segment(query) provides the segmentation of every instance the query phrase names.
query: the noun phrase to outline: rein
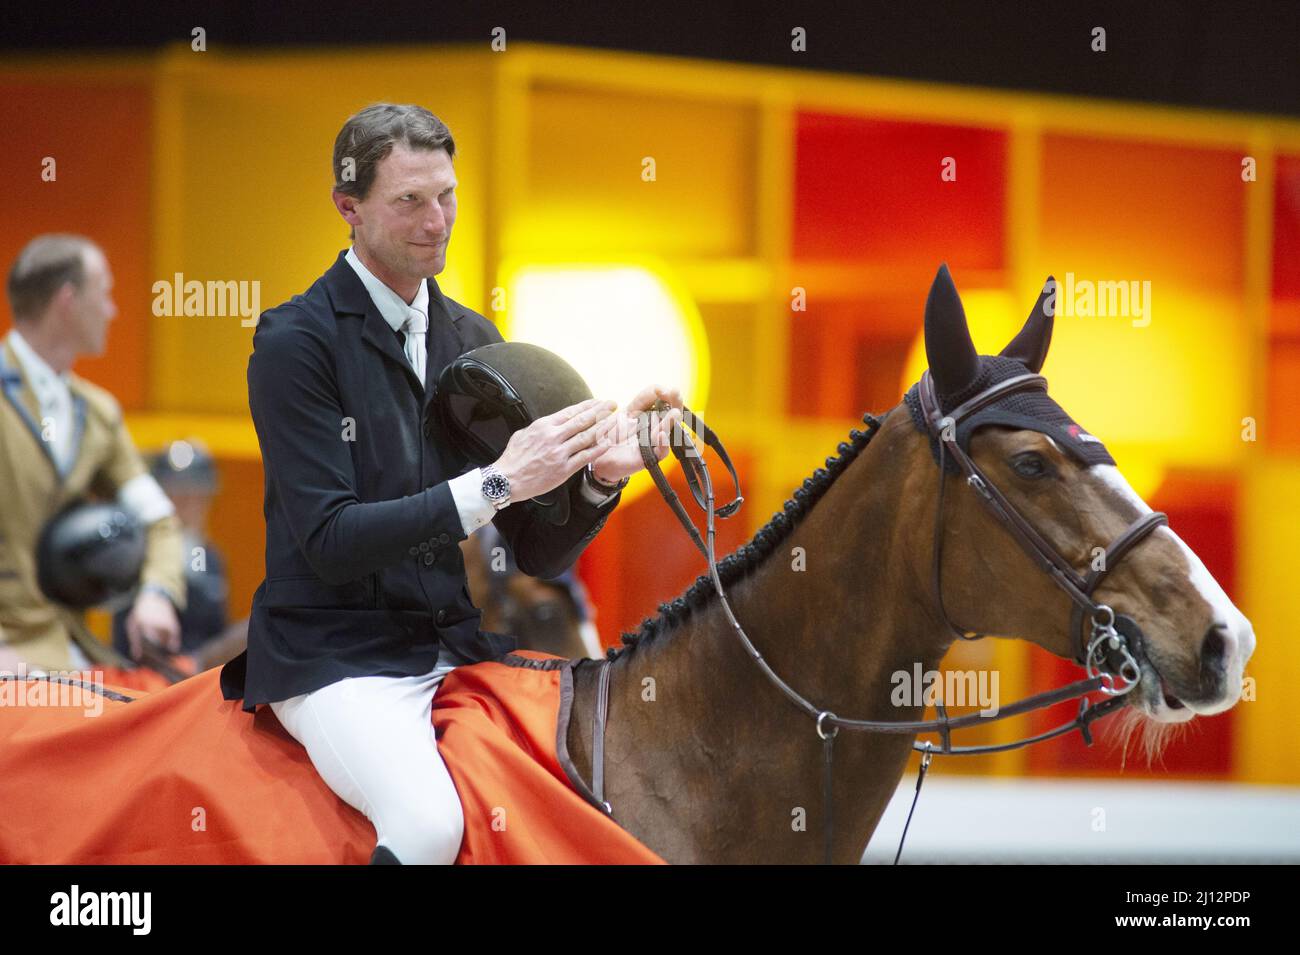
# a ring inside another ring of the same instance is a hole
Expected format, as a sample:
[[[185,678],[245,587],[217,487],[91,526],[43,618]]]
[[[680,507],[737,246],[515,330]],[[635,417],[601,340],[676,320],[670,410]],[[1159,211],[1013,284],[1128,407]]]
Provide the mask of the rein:
[[[1010,751],[1078,731],[1087,745],[1092,745],[1091,724],[1126,704],[1125,696],[1142,678],[1127,642],[1129,636],[1141,637],[1135,622],[1090,599],[1106,571],[1094,571],[1082,579],[999,492],[955,442],[955,422],[1010,391],[1047,385],[1039,375],[1016,376],[986,390],[945,417],[938,415],[938,403],[927,371],[920,388],[927,421],[940,446],[940,479],[935,530],[934,585],[942,617],[952,631],[963,639],[980,639],[953,625],[943,607],[939,579],[946,452],[952,454],[981,500],[1075,603],[1072,623],[1080,623],[1084,611],[1091,613],[1091,637],[1077,661],[1086,666],[1088,678],[1017,701],[990,717],[976,713],[950,718],[942,701],[936,703],[937,720],[889,721],[849,719],[824,710],[798,693],[776,674],[756,648],[733,613],[722,586],[715,551],[715,516],[731,517],[743,502],[736,470],[716,434],[683,405],[682,423],[719,454],[737,487],[734,500],[716,508],[711,476],[699,450],[682,426],[675,424],[669,445],[682,466],[687,485],[706,518],[706,535],[703,539],[661,470],[649,433],[650,412],[639,415],[639,444],[643,461],[655,484],[707,561],[711,580],[730,624],[744,648],[770,682],[814,721],[816,733],[823,743],[824,862],[831,864],[833,840],[833,741],[841,729],[900,735],[938,733],[941,746],[913,740],[912,749],[923,753],[912,812],[933,755],[973,756]],[[1081,701],[1074,719],[1045,732],[1008,743],[973,746],[953,746],[951,731],[999,721],[1075,699]],[[607,719],[611,658],[600,660],[592,736],[592,790],[597,806],[612,817],[613,809],[604,796],[604,740]],[[1118,558],[1167,519],[1163,514],[1151,513],[1133,523],[1106,551]],[[863,418],[873,437],[882,421],[867,413]],[[1099,691],[1110,698],[1091,704],[1086,695]],[[912,814],[910,810],[894,864],[898,862]],[[660,399],[650,411],[666,413],[668,405]],[[1114,658],[1120,661],[1113,674],[1103,670]],[[1125,628],[1122,633],[1114,627],[1118,619]],[[1115,676],[1125,682],[1116,688]]]

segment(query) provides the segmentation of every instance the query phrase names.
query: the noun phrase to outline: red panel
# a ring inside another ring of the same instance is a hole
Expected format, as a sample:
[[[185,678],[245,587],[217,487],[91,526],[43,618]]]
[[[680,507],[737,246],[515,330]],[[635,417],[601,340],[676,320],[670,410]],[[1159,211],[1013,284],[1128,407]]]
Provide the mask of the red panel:
[[[826,414],[821,398],[820,383],[823,377],[822,351],[827,342],[828,332],[832,335],[839,330],[839,325],[823,310],[798,315],[788,326],[790,336],[787,369],[787,414],[796,417],[820,417]]]
[[[228,611],[232,623],[250,614],[253,594],[265,576],[265,522],[263,514],[264,473],[261,458],[252,460],[222,459],[218,461],[221,485],[213,501],[208,520],[209,535],[227,560],[229,585]]]
[[[900,402],[903,390],[901,378],[910,348],[922,325],[922,304],[912,296],[879,296],[847,301],[816,301],[790,323],[787,393],[787,413],[792,416],[819,419],[851,419],[860,417],[864,411],[881,412]]]
[[[938,261],[946,261],[955,269],[994,269],[1003,266],[1006,136],[997,130],[906,122],[877,121],[801,112],[797,119],[792,249],[795,259],[822,260],[866,259],[882,263],[911,261],[931,270]],[[941,181],[941,162],[951,156],[956,162],[956,181]]]
[[[656,489],[628,504],[619,504],[609,521],[579,560],[578,570],[598,611],[596,623],[605,646],[619,646],[621,632],[637,629],[644,617],[656,615],[659,604],[679,596],[699,575],[708,573],[704,559]],[[756,513],[748,501],[733,518],[716,520],[716,552],[720,559],[746,541],[773,515]],[[706,456],[718,504],[731,501],[734,491],[729,474],[711,450]],[[704,536],[704,516],[692,498],[679,467],[674,467],[669,481]],[[741,480],[754,473],[753,458],[745,449],[727,447]],[[817,462],[810,462],[810,475]]]
[[[1274,202],[1273,293],[1277,298],[1300,298],[1300,156],[1278,156]]]
[[[1117,139],[1052,131],[1042,137],[1042,172],[1037,201],[1040,224],[1036,256],[1056,269],[1112,279],[1148,279],[1154,282],[1239,294],[1244,285],[1245,190],[1254,187],[1241,181],[1241,153],[1239,149]]]
[[[1300,338],[1273,339],[1269,349],[1267,379],[1267,420],[1260,436],[1269,449],[1275,451],[1300,451],[1300,416],[1295,415],[1295,409],[1300,406]]]
[[[848,412],[859,418],[864,410],[881,414],[901,401],[904,389],[901,378],[912,343],[911,337],[874,337],[864,330],[856,339],[856,359],[853,376],[854,388],[854,402]]]
[[[151,307],[150,206],[151,162],[151,90],[143,85],[81,87],[69,85],[0,86],[0,128],[6,131],[6,147],[0,151],[0,178],[6,185],[6,213],[0,235],[0,260],[6,275],[22,246],[41,232],[69,232],[87,235],[105,250],[114,278],[114,297],[120,312],[111,327],[105,356],[80,360],[75,370],[111,391],[126,409],[144,408],[147,400],[147,325]],[[57,181],[45,182],[41,177],[44,156],[56,160]],[[12,316],[5,307],[5,329]]]

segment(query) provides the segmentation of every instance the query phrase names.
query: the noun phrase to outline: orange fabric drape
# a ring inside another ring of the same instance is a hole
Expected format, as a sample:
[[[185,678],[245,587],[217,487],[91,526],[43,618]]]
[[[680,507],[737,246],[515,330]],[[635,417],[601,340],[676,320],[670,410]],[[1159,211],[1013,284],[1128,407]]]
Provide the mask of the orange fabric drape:
[[[221,696],[216,669],[148,694],[122,688],[132,703],[102,699],[98,714],[79,697],[32,700],[32,683],[0,684],[0,858],[0,863],[142,864],[211,863],[365,863],[376,840],[371,822],[337,797],[317,775],[302,747],[283,729],[268,706],[252,716]],[[442,752],[461,797],[467,824],[458,863],[660,863],[661,859],[575,792],[559,764],[556,748],[561,672],[488,662],[453,670],[434,698],[433,720]],[[46,683],[45,693],[69,691]]]

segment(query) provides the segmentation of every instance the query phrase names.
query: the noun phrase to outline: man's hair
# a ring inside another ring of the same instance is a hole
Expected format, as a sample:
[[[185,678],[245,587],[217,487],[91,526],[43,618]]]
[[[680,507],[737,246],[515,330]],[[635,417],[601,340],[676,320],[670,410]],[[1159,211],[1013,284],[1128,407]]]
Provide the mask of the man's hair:
[[[10,270],[7,281],[7,294],[15,322],[31,321],[40,317],[59,290],[70,281],[79,292],[84,288],[86,280],[86,255],[91,250],[98,251],[99,247],[87,237],[71,234],[45,234],[32,239],[20,252]]]
[[[446,149],[449,159],[455,159],[455,144],[450,130],[437,116],[421,106],[379,103],[365,107],[347,120],[335,139],[332,162],[335,191],[360,199],[367,197],[375,179],[379,162],[388,156],[396,142],[414,150]]]

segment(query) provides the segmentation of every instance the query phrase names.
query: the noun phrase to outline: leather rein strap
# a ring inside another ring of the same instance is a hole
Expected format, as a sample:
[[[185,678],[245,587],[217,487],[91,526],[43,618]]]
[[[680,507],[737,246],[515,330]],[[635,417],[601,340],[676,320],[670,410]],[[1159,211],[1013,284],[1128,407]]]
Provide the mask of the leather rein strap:
[[[713,508],[712,487],[702,456],[680,425],[675,425],[670,438],[670,449],[681,465],[688,487],[698,506],[707,513]],[[639,444],[644,464],[655,484],[699,550],[708,560],[709,551],[692,520],[661,470],[657,457],[649,439],[650,413],[642,413],[639,418]],[[708,446],[714,449],[730,473],[736,492],[732,501],[712,511],[720,518],[729,518],[743,505],[738,476],[729,456],[717,435],[691,410],[683,405],[682,424],[691,429]],[[664,414],[670,406],[660,398],[651,411]],[[703,485],[708,487],[707,501]]]
[[[1074,602],[1073,628],[1085,610],[1091,614],[1092,635],[1082,654],[1089,678],[1022,699],[987,717],[977,713],[950,719],[942,702],[935,704],[938,720],[892,721],[848,719],[819,707],[794,690],[773,671],[734,616],[719,576],[715,548],[715,516],[731,517],[743,501],[736,472],[717,435],[685,407],[682,421],[721,456],[736,486],[736,499],[721,508],[715,507],[711,477],[700,452],[682,426],[674,426],[671,443],[696,502],[706,512],[706,544],[661,471],[649,434],[650,412],[640,414],[639,442],[643,461],[654,482],[705,557],[718,599],[737,637],[765,676],[789,701],[813,719],[824,750],[824,861],[832,862],[833,832],[833,742],[840,729],[902,735],[938,733],[941,746],[913,740],[912,749],[923,753],[917,796],[933,754],[973,756],[1015,750],[1078,730],[1087,745],[1092,745],[1091,724],[1126,704],[1126,695],[1140,681],[1140,670],[1127,647],[1125,635],[1114,630],[1115,616],[1109,607],[1092,601],[1091,595],[1107,571],[1093,571],[1083,578],[1043,539],[960,448],[955,439],[955,423],[1015,389],[1047,386],[1039,375],[1016,376],[990,388],[957,408],[946,419],[941,415],[927,371],[921,382],[922,408],[940,447],[940,475],[935,537],[935,592],[943,619],[957,636],[969,640],[968,632],[954,626],[943,608],[939,579],[944,488],[946,484],[945,453],[951,453],[980,499]],[[951,731],[991,723],[1076,699],[1080,702],[1074,719],[1037,735],[1002,744],[953,746]],[[612,808],[604,795],[604,740],[607,718],[611,658],[601,659],[592,731],[593,787],[596,805],[612,817]],[[1134,522],[1106,551],[1110,567],[1166,518],[1154,512]],[[1122,661],[1114,674],[1103,669],[1112,656]],[[1110,698],[1094,705],[1087,697],[1098,690]],[[868,414],[863,419],[875,433],[881,421]],[[666,404],[657,401],[654,412],[667,411]],[[1117,689],[1115,675],[1126,682]]]

